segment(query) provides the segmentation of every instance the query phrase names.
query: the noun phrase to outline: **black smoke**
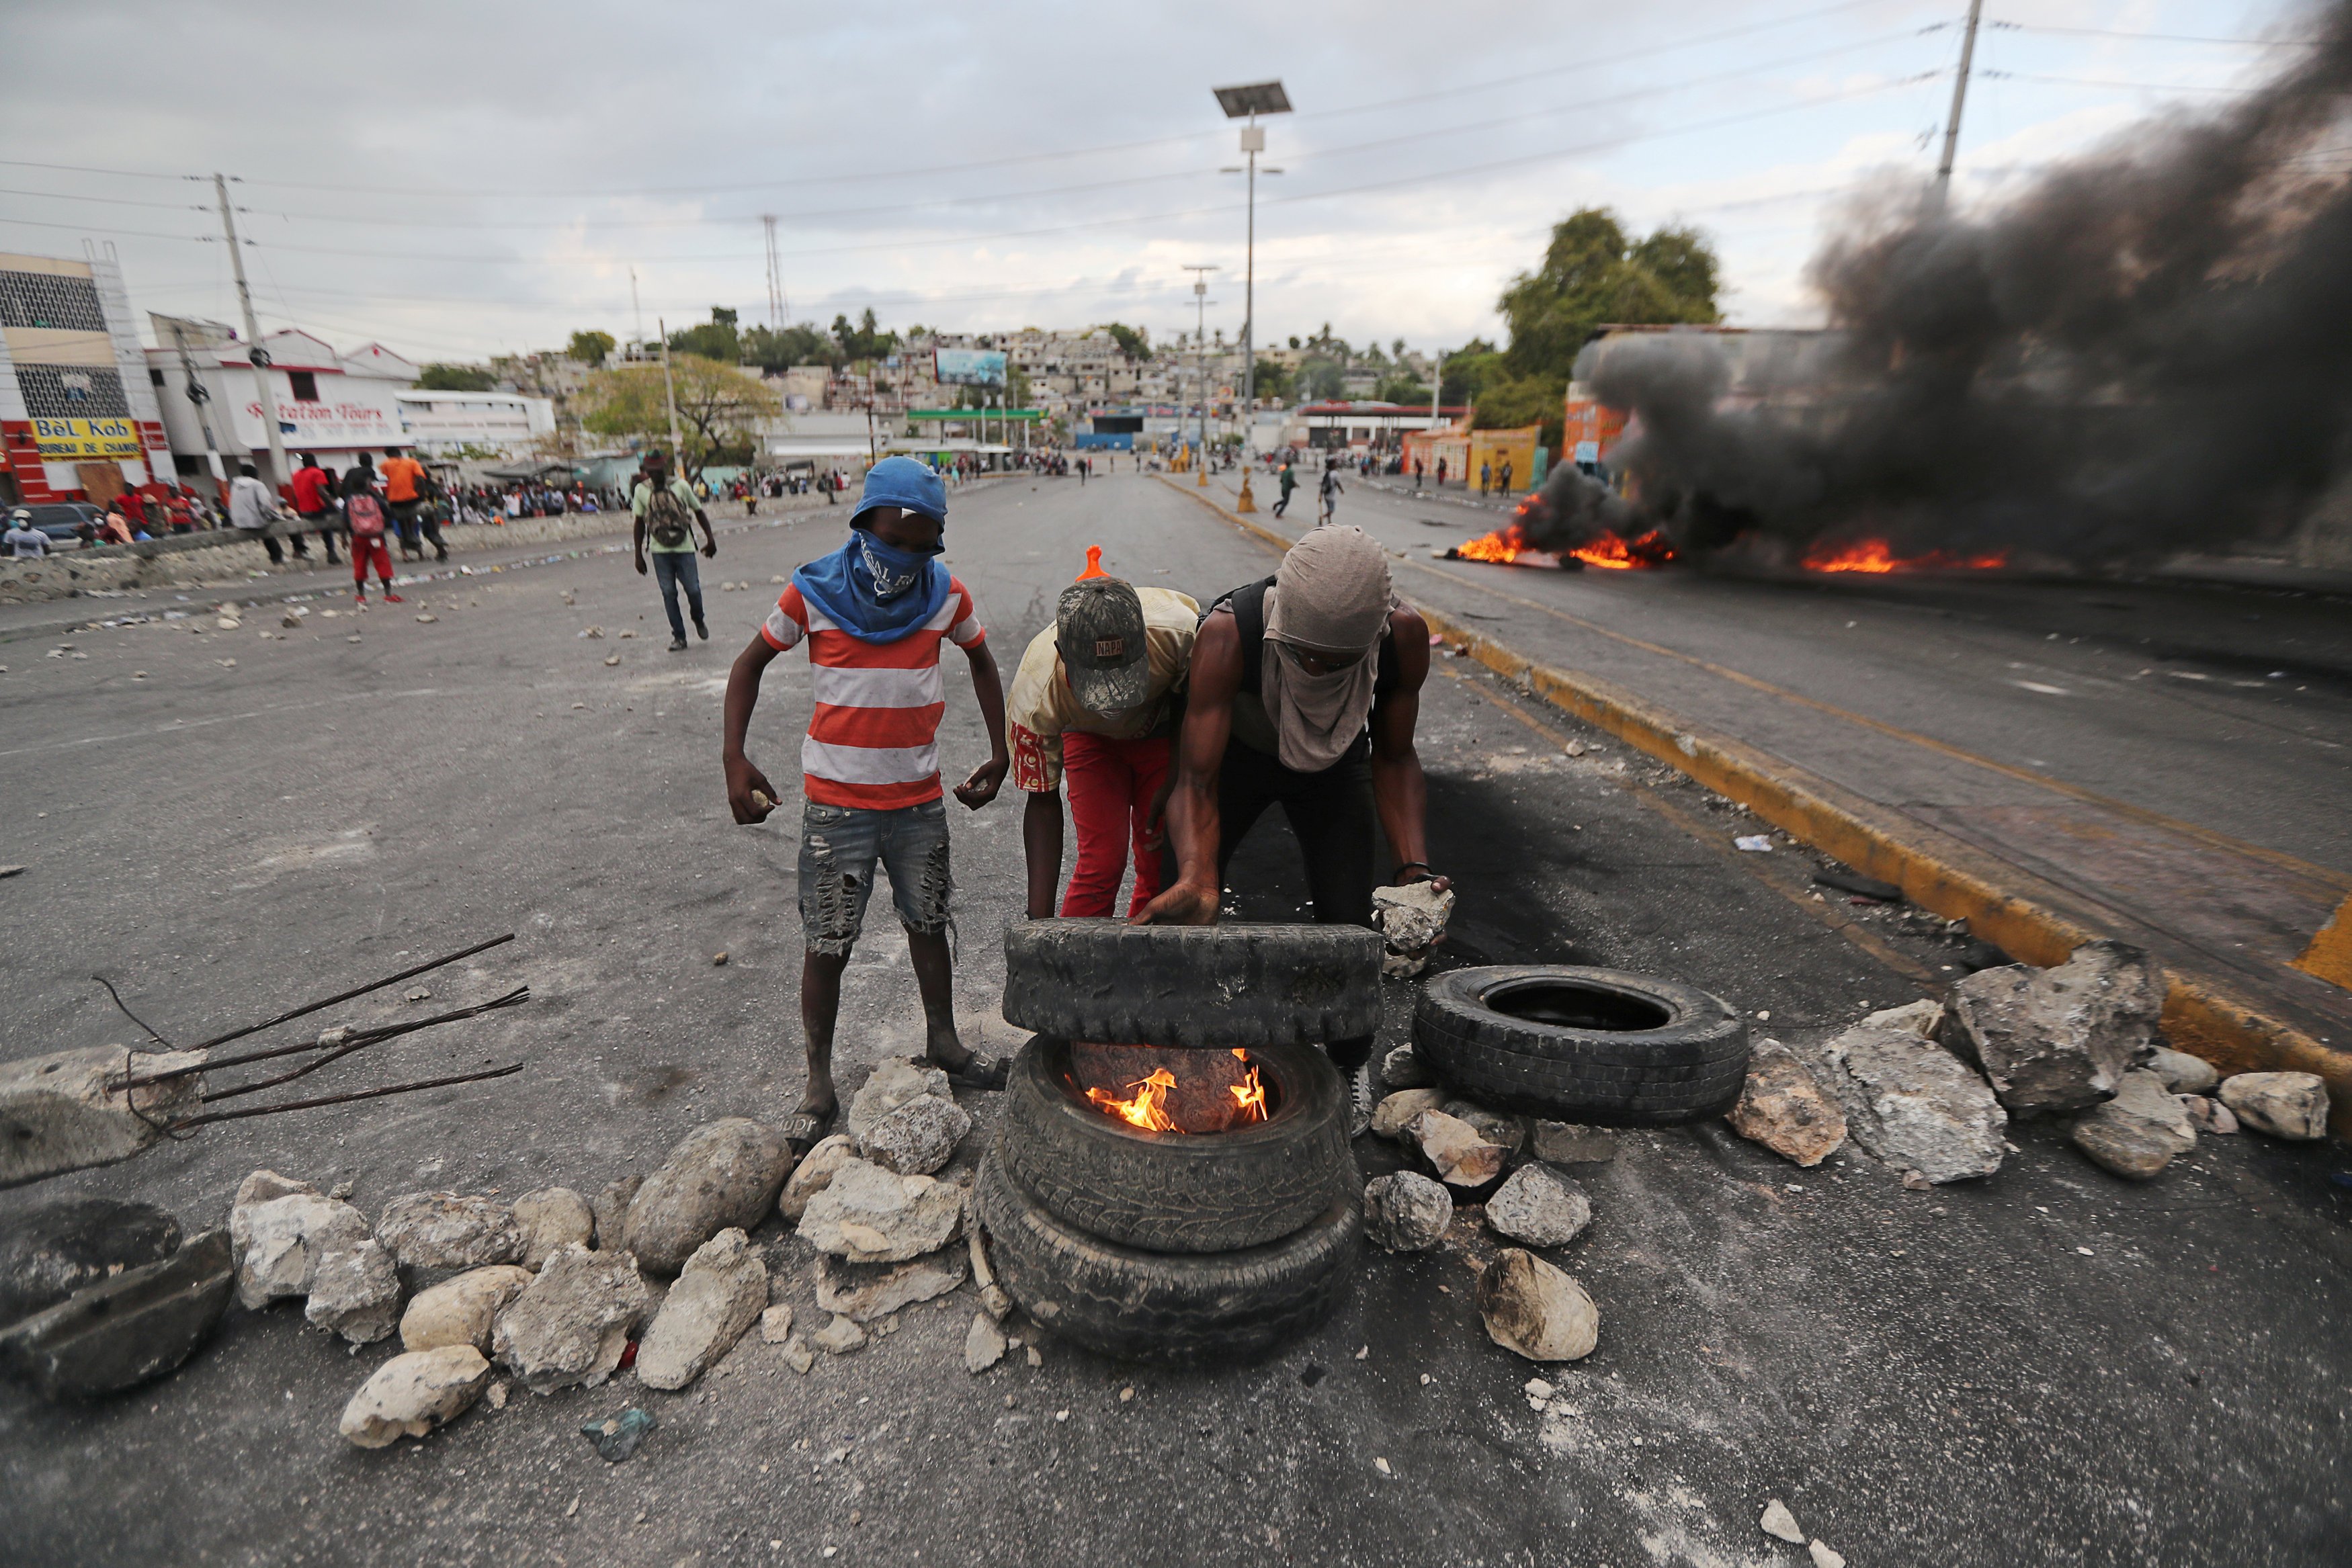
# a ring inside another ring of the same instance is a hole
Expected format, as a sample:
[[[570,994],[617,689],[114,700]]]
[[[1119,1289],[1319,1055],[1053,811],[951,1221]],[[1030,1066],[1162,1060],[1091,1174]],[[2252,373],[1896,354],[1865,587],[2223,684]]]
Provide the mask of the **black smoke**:
[[[1738,362],[1727,340],[1702,332],[1622,336],[1590,344],[1577,371],[1601,402],[1633,413],[1632,432],[1613,455],[1646,515],[1685,549],[1707,550],[1746,535],[1791,551],[1813,541],[1885,537],[1904,553],[2003,549],[2081,562],[2120,561],[2289,535],[2331,491],[2352,494],[2352,0],[2340,0],[2300,17],[2291,67],[2262,89],[2212,113],[2159,117],[2037,178],[2022,193],[1976,210],[1942,212],[1922,188],[1880,189],[1854,202],[1809,268],[1830,318],[1816,363],[1774,369]],[[1566,524],[1601,516],[1582,476],[1569,467],[1535,511]]]

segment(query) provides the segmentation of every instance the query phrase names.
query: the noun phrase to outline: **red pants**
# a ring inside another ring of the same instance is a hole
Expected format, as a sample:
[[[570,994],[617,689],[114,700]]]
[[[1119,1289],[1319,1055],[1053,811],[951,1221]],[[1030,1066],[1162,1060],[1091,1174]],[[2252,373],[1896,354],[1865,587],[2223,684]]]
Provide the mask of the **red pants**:
[[[369,564],[373,559],[381,582],[389,587],[394,578],[391,559],[383,535],[368,537],[354,535],[349,540],[355,586],[364,587]]]
[[[1131,916],[1162,891],[1161,855],[1150,822],[1150,806],[1171,765],[1172,743],[1167,737],[1120,740],[1066,731],[1064,737],[1064,767],[1070,809],[1077,837],[1076,858],[1060,913],[1065,916],[1110,915],[1133,842],[1135,874],[1129,913]]]

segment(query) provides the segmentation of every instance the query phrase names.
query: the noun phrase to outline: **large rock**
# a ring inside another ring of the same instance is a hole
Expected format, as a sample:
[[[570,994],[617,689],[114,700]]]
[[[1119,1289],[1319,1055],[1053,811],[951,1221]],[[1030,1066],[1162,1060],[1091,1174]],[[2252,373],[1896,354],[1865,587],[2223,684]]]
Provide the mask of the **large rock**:
[[[1490,1110],[1471,1101],[1456,1099],[1446,1102],[1440,1108],[1444,1113],[1468,1124],[1487,1143],[1505,1148],[1507,1155],[1517,1154],[1527,1140],[1527,1127],[1520,1118]]]
[[[49,1198],[14,1219],[0,1235],[0,1324],[13,1323],[126,1270],[161,1261],[178,1250],[183,1233],[172,1214],[152,1205],[95,1197],[73,1196]]]
[[[2293,1071],[2240,1073],[2221,1082],[2218,1097],[2244,1125],[2279,1138],[2301,1141],[2319,1140],[2326,1135],[2329,1103],[2326,1082],[2315,1074]]]
[[[1956,1054],[1979,1066],[2003,1105],[2018,1112],[2055,1112],[2085,1108],[2111,1096],[2125,1071],[2150,1052],[2164,996],[2162,976],[2143,951],[2121,943],[2100,939],[2076,948],[2064,964],[2042,971],[2020,964],[1982,970],[1953,984],[1940,1037]]]
[[[1381,1073],[1381,1083],[1391,1092],[1433,1086],[1436,1082],[1435,1076],[1409,1042],[1393,1047],[1383,1059]]]
[[[937,1250],[957,1236],[964,1199],[961,1189],[922,1176],[902,1176],[860,1159],[845,1162],[825,1189],[807,1203],[797,1233],[820,1250],[856,1262],[900,1262]]]
[[[845,1121],[849,1136],[861,1143],[876,1124],[899,1107],[922,1095],[952,1099],[951,1090],[945,1071],[902,1059],[889,1059],[879,1064],[852,1098]]]
[[[404,1349],[414,1352],[467,1343],[487,1354],[491,1345],[493,1328],[500,1312],[532,1282],[532,1270],[517,1265],[492,1265],[457,1275],[415,1294],[401,1318],[399,1328]]]
[[[325,1253],[316,1267],[305,1308],[305,1319],[314,1326],[337,1334],[354,1344],[371,1343],[391,1335],[400,1320],[402,1286],[393,1257],[380,1243],[369,1239],[352,1248]]]
[[[1383,1097],[1375,1109],[1370,1130],[1376,1135],[1391,1139],[1402,1139],[1407,1129],[1424,1111],[1437,1110],[1449,1098],[1443,1087],[1432,1087],[1402,1090]]]
[[[593,1246],[597,1250],[616,1251],[624,1249],[627,1212],[644,1180],[643,1175],[634,1173],[614,1180],[601,1190],[592,1204],[594,1234]]]
[[[1805,1063],[1782,1043],[1768,1038],[1754,1044],[1741,1097],[1726,1119],[1736,1134],[1765,1146],[1802,1167],[1814,1167],[1843,1143],[1848,1129],[1844,1114],[1836,1099],[1823,1090]]]
[[[169,1259],[127,1270],[0,1331],[0,1370],[50,1399],[98,1398],[163,1375],[180,1365],[221,1318],[237,1279],[227,1231],[216,1228],[194,1239]]]
[[[1598,1308],[1575,1279],[1521,1249],[1503,1249],[1480,1277],[1476,1293],[1479,1309],[1490,1338],[1496,1343],[1535,1361],[1572,1361],[1589,1354],[1597,1344]]]
[[[853,1262],[820,1252],[814,1268],[816,1301],[819,1308],[865,1324],[914,1303],[932,1300],[958,1288],[969,1275],[964,1249],[950,1248],[898,1263]]]
[[[866,1160],[901,1175],[930,1175],[948,1164],[973,1124],[971,1115],[950,1099],[929,1094],[916,1096],[874,1123],[859,1141],[860,1152]]]
[[[163,1124],[200,1109],[204,1079],[200,1072],[125,1092],[108,1088],[110,1081],[200,1065],[206,1058],[203,1051],[142,1052],[114,1046],[99,1046],[0,1062],[0,1187],[12,1186],[58,1174],[121,1161],[140,1153],[162,1136]]]
[[[789,1144],[778,1131],[747,1118],[724,1118],[693,1130],[673,1148],[662,1166],[646,1180],[630,1204],[625,1234],[625,1247],[649,1272],[674,1275],[696,1250],[724,1228],[756,1228],[774,1201],[793,1164]]]
[[[1440,1111],[1424,1111],[1410,1124],[1406,1134],[1433,1167],[1439,1178],[1450,1185],[1465,1187],[1481,1186],[1501,1174],[1510,1150],[1486,1140],[1470,1124]]]
[[[552,1254],[534,1279],[498,1317],[491,1338],[495,1354],[529,1389],[544,1394],[567,1385],[599,1386],[619,1364],[630,1333],[644,1318],[653,1296],[630,1254],[595,1251],[567,1245]]]
[[[739,1227],[723,1229],[689,1257],[675,1285],[669,1290],[641,1343],[635,1368],[640,1382],[649,1387],[670,1391],[687,1386],[723,1356],[759,1317],[767,1305],[768,1278],[764,1261]]]
[[[320,1261],[330,1253],[353,1249],[372,1237],[366,1218],[349,1203],[299,1192],[232,1211],[233,1229],[243,1232],[237,1260],[237,1296],[240,1306],[256,1311],[280,1297],[308,1295]]]
[[[364,1382],[345,1406],[340,1424],[341,1434],[359,1448],[385,1448],[404,1436],[419,1437],[456,1418],[473,1404],[490,1380],[491,1365],[473,1346],[461,1344],[404,1353],[387,1362]]]
[[[801,1219],[811,1198],[824,1189],[845,1165],[860,1157],[856,1139],[838,1133],[820,1140],[797,1165],[782,1189],[777,1208],[783,1218],[796,1224]]]
[[[1848,1030],[1829,1042],[1823,1052],[1852,1136],[1874,1157],[1939,1184],[1990,1175],[2000,1167],[2004,1153],[2005,1113],[1986,1082],[1947,1051],[1906,1029],[1864,1025]]]
[[[1553,1173],[1548,1166],[1538,1163],[1524,1166],[1511,1175],[1486,1203],[1487,1226],[1502,1236],[1533,1246],[1559,1246],[1574,1240],[1591,1222],[1592,1212],[1589,1197],[1576,1183]]]
[[[568,1244],[593,1246],[594,1235],[594,1216],[589,1202],[581,1195],[569,1187],[549,1186],[528,1193],[515,1202],[513,1213],[521,1238],[520,1264],[535,1271],[558,1247]]]
[[[2204,1094],[2210,1092],[2220,1082],[2218,1071],[2209,1062],[2199,1057],[2167,1048],[2158,1048],[2147,1061],[2147,1067],[2163,1080],[2167,1088],[2174,1093]]]
[[[1366,1238],[1391,1252],[1423,1250],[1437,1243],[1451,1224],[1454,1210],[1453,1198],[1443,1185],[1415,1172],[1406,1171],[1376,1177],[1364,1189],[1364,1218]]]
[[[1530,1119],[1530,1153],[1537,1158],[1550,1164],[1605,1163],[1613,1159],[1616,1153],[1616,1134],[1612,1129],[1538,1119]]]
[[[432,1270],[463,1270],[516,1261],[522,1254],[522,1234],[512,1208],[490,1197],[446,1192],[418,1192],[397,1197],[385,1207],[376,1227],[376,1237],[404,1267]]]
[[[2167,1089],[2163,1077],[2155,1071],[2135,1070],[2125,1073],[2115,1097],[2083,1114],[2070,1129],[2070,1138],[2085,1155],[2110,1171],[2131,1179],[2147,1180],[2159,1173],[2175,1157],[2191,1151],[2197,1139],[2193,1123],[2180,1098]]]

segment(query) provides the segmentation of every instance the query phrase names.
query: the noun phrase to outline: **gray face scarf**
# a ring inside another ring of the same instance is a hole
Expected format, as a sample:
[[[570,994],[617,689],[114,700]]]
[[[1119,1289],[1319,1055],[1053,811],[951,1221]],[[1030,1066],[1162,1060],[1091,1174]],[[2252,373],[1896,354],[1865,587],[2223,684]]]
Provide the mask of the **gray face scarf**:
[[[1293,771],[1318,772],[1335,764],[1362,733],[1373,704],[1379,645],[1386,635],[1392,600],[1387,559],[1381,546],[1358,528],[1322,527],[1306,535],[1286,554],[1265,599],[1265,637],[1271,655],[1262,665],[1261,697],[1276,732],[1279,761]],[[1313,674],[1297,661],[1300,651],[1341,665],[1324,674]]]

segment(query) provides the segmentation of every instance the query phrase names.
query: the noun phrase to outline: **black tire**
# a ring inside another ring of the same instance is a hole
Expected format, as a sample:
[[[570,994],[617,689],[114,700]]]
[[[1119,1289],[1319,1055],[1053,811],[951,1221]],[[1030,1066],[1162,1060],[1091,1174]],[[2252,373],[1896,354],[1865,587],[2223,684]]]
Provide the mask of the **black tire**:
[[[1746,1022],[1723,1000],[1688,985],[1621,971],[1565,966],[1468,967],[1434,976],[1423,986],[1412,1027],[1416,1054],[1452,1088],[1489,1107],[1590,1124],[1644,1127],[1682,1124],[1727,1113],[1740,1094],[1749,1057]],[[1519,998],[1519,1013],[1499,1010],[1496,1003]],[[1549,1010],[1559,1022],[1524,1014]]]
[[[1233,922],[1212,926],[1134,926],[1118,919],[1034,919],[1010,925],[1004,940],[1008,968],[1002,1011],[1007,1021],[1042,1035],[1108,1043],[1220,1049],[1356,1039],[1374,1033],[1380,1019],[1382,940],[1375,931],[1355,926]]]
[[[1008,1074],[996,1158],[1019,1188],[1060,1220],[1106,1241],[1157,1253],[1212,1253],[1258,1246],[1299,1231],[1358,1183],[1348,1139],[1342,1079],[1318,1049],[1298,1045],[1259,1046],[1252,1053],[1275,1106],[1269,1121],[1212,1135],[1153,1133],[1129,1126],[1084,1103],[1069,1085],[1067,1043],[1041,1035],[1020,1051]]]
[[[1038,1323],[1075,1343],[1112,1358],[1183,1364],[1246,1360],[1324,1321],[1346,1293],[1360,1249],[1362,1218],[1354,1194],[1336,1199],[1300,1231],[1265,1245],[1219,1254],[1161,1254],[1118,1247],[1069,1226],[1021,1192],[992,1153],[979,1167],[975,1196],[999,1280]]]

